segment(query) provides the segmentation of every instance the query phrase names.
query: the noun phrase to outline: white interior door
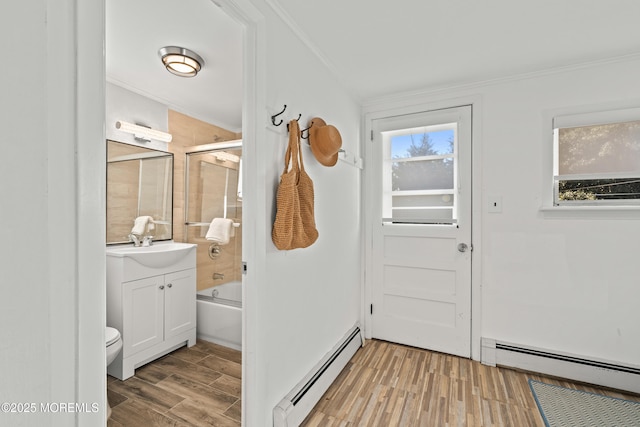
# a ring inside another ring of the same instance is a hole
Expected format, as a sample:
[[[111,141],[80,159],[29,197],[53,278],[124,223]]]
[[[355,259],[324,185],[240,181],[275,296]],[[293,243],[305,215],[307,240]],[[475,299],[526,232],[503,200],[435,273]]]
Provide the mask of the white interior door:
[[[372,151],[369,157],[372,171],[368,179],[370,203],[368,207],[371,249],[368,253],[368,282],[371,286],[371,327],[372,337],[470,358],[471,321],[471,105],[454,108],[371,120]]]

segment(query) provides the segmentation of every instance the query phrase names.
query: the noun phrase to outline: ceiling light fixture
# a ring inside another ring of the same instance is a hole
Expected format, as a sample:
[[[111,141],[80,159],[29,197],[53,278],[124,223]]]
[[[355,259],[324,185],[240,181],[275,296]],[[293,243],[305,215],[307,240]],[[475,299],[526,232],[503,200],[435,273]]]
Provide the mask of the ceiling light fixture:
[[[204,60],[196,53],[188,49],[175,46],[167,46],[159,49],[158,53],[166,69],[173,74],[183,77],[192,77],[196,75],[204,65]]]
[[[134,135],[134,139],[141,142],[150,142],[151,139],[163,142],[171,142],[172,138],[171,134],[157,130],[152,129],[148,127],[130,123],[122,121],[118,121],[114,124],[116,128],[122,131],[130,133]]]

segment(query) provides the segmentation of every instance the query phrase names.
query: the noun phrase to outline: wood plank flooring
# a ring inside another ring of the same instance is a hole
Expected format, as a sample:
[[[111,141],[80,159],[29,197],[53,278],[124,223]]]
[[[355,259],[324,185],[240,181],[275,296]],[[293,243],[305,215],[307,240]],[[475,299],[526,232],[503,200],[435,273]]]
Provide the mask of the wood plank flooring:
[[[528,384],[528,378],[572,388],[640,402],[640,395],[630,395],[619,392],[504,368],[487,367],[475,361],[377,340],[368,340],[365,346],[359,350],[302,424],[306,427],[342,427],[369,426],[376,427],[463,426],[467,427],[488,426],[540,427],[544,426]],[[198,340],[195,347],[180,349],[137,370],[135,376],[123,382],[108,376],[108,395],[113,411],[107,427],[134,426],[241,426],[241,352]]]
[[[107,392],[112,411],[111,418],[107,422],[108,427],[187,426],[240,426],[241,410],[241,352],[204,341],[198,340],[196,345],[190,348],[184,347],[142,367],[137,369],[134,376],[124,381],[108,376]]]
[[[421,426],[509,426],[520,427],[544,425],[529,387],[528,378],[572,388],[640,402],[640,395],[628,395],[612,390],[604,390],[590,386],[503,368],[490,367],[471,360],[371,339],[355,355],[304,422],[304,427],[321,426],[400,426],[404,427]]]

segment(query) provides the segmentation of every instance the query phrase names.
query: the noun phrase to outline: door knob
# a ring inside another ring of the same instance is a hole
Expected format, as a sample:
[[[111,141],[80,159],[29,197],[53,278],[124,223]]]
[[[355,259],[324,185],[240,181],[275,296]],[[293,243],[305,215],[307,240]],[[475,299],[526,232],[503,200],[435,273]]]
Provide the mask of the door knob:
[[[466,252],[468,249],[468,245],[465,243],[459,243],[457,247],[458,251],[461,252]]]

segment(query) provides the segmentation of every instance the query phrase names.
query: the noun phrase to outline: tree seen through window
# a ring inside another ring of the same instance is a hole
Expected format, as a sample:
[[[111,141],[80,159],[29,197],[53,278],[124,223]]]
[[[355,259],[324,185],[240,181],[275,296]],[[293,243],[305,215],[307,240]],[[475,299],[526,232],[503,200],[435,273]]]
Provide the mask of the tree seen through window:
[[[419,134],[413,134],[394,137],[392,141],[392,191],[428,190],[449,189],[453,188],[454,168],[453,156],[454,152],[454,142],[453,129]]]
[[[567,178],[558,180],[558,200],[573,200],[640,199],[640,121],[632,121],[600,125],[563,128],[558,130],[558,175]],[[572,175],[580,176],[580,178],[570,179]],[[624,176],[610,176],[615,174]]]

